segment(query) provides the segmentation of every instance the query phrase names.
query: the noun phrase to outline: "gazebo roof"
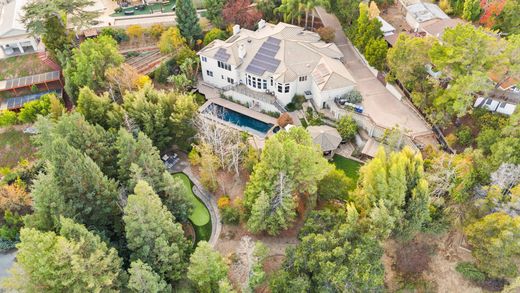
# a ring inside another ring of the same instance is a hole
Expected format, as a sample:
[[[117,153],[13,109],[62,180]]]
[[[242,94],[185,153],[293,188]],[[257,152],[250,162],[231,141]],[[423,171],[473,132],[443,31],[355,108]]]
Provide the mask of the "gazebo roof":
[[[323,125],[318,126],[310,126],[306,128],[312,138],[315,144],[319,144],[324,152],[335,150],[339,145],[341,143],[342,139],[339,133],[335,128],[329,126]]]

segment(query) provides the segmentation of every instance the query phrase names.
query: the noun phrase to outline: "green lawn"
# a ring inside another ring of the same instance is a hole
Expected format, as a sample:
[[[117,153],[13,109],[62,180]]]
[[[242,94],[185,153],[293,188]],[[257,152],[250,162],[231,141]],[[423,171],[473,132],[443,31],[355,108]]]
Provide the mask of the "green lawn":
[[[359,177],[359,168],[360,168],[362,164],[358,162],[344,157],[336,154],[333,158],[333,162],[337,168],[343,170],[347,176],[351,178],[357,182],[357,181]]]
[[[37,54],[28,54],[26,55],[16,56],[0,60],[0,80],[10,79],[18,77],[22,77],[46,72],[53,71],[53,69],[49,67],[38,59]]]
[[[30,136],[14,129],[10,129],[0,134],[0,168],[6,167],[11,168],[15,167],[20,160],[26,159],[31,160],[34,156],[36,150],[33,146],[30,140]]]
[[[198,226],[200,227],[204,226],[210,222],[210,217],[209,212],[205,206],[194,194],[192,190],[192,184],[188,177],[183,173],[179,173],[172,175],[175,177],[180,178],[190,191],[190,199],[194,207],[193,211],[189,219],[193,224],[194,226]]]

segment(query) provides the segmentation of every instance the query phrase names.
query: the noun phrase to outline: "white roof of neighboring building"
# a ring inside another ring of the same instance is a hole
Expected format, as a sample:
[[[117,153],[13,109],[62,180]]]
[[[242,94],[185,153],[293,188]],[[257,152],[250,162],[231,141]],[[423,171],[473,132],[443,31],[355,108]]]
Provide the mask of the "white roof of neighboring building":
[[[386,36],[394,34],[396,30],[391,24],[385,21],[382,17],[378,16],[378,20],[382,23],[381,31],[382,31],[384,36]]]
[[[440,7],[435,4],[429,3],[417,3],[406,7],[407,12],[411,14],[414,19],[419,23],[420,23],[434,19],[449,19],[449,16],[440,9]]]
[[[23,6],[27,3],[27,0],[12,0],[0,7],[0,38],[9,37],[26,34],[27,32],[23,24],[20,19],[20,14],[22,11]]]
[[[254,31],[243,29],[238,33],[225,41],[215,40],[197,53],[205,57],[213,58],[232,65],[251,74],[263,77],[272,76],[277,82],[286,83],[297,80],[299,76],[312,75],[320,90],[330,90],[355,85],[355,81],[351,74],[340,60],[344,55],[334,43],[326,43],[320,40],[320,36],[316,33],[306,31],[300,27],[284,23],[272,24],[266,23],[264,27]],[[265,61],[272,66],[264,71],[260,70],[256,72],[250,68]],[[259,57],[256,53],[260,51],[266,53]],[[246,53],[241,59],[241,51]]]

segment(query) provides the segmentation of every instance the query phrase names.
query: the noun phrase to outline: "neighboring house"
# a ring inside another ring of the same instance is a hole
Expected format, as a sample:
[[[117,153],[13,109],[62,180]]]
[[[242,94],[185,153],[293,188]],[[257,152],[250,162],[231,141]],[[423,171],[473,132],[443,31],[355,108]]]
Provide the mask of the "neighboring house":
[[[23,7],[27,2],[27,0],[11,0],[4,4],[0,4],[0,59],[27,53],[32,53],[38,51],[38,46],[39,40],[29,34],[20,19]]]
[[[446,19],[436,19],[430,20],[420,24],[419,29],[420,31],[425,32],[427,36],[432,36],[441,39],[443,35],[445,30],[449,28],[453,28],[460,24],[466,24],[465,20],[457,19],[452,19],[450,18]]]
[[[257,105],[264,110],[271,111],[282,111],[280,105],[284,106],[291,102],[295,95],[303,95],[312,100],[317,107],[321,108],[325,106],[327,102],[352,90],[356,84],[351,74],[342,63],[343,55],[335,44],[322,42],[317,33],[306,31],[300,27],[284,23],[273,25],[261,20],[256,31],[234,27],[234,35],[225,41],[216,40],[209,44],[199,52],[203,79],[207,83],[223,90],[226,94],[252,107]]]
[[[514,99],[508,98],[507,99],[492,97],[477,97],[473,107],[482,107],[492,112],[496,112],[507,115],[511,115],[514,113],[517,106],[520,100],[520,95],[518,99]]]
[[[413,4],[406,7],[406,20],[413,30],[417,31],[426,23],[435,20],[450,19],[450,17],[440,9],[437,5],[430,3],[424,3],[419,3]]]

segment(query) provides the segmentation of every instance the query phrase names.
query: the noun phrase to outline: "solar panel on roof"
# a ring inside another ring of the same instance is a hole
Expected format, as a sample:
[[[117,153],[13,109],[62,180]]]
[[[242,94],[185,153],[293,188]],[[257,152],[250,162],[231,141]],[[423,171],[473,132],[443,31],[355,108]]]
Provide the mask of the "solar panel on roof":
[[[252,73],[258,75],[262,75],[266,71],[272,72],[274,73],[280,64],[280,60],[274,58],[280,48],[279,43],[280,45],[281,40],[270,37],[268,37],[266,41],[263,43],[246,69],[247,72]]]
[[[214,58],[218,60],[223,62],[227,62],[230,56],[231,55],[226,52],[226,49],[222,48],[219,48],[214,56]]]

